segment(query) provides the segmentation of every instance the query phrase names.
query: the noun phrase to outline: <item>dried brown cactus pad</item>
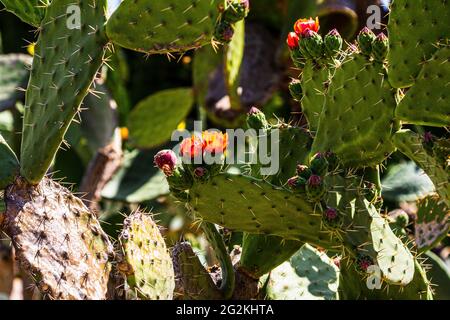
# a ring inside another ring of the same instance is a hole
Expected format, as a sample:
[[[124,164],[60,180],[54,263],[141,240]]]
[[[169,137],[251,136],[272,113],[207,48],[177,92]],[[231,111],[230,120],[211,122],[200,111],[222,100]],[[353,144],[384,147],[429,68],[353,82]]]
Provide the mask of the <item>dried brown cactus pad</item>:
[[[38,287],[45,297],[52,299],[74,300],[89,299],[105,299],[110,268],[110,261],[114,258],[113,248],[107,236],[102,230],[96,216],[90,212],[80,199],[76,197],[66,188],[48,178],[44,178],[37,186],[29,185],[23,178],[17,178],[14,184],[8,187],[5,194],[7,209],[2,227],[11,238],[21,267],[29,273],[35,280]]]

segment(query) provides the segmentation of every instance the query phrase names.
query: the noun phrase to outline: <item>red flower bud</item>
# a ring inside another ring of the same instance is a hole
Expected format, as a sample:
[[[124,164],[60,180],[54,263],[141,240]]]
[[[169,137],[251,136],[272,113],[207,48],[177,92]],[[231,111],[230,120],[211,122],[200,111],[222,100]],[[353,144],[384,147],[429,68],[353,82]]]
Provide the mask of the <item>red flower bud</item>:
[[[298,48],[299,44],[299,36],[294,32],[290,32],[288,35],[287,40],[287,44],[291,50]]]
[[[177,159],[176,155],[175,154],[172,150],[160,150],[154,157],[154,163],[157,167],[163,171],[166,176],[170,176],[172,175],[176,165]]]

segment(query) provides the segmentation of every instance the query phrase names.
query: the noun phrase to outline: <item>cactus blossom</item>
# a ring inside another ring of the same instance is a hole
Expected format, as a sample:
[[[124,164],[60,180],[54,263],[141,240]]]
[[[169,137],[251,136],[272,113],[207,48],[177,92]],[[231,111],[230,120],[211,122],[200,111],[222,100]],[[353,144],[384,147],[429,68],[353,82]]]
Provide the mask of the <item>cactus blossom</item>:
[[[316,17],[315,20],[313,18],[305,19],[300,19],[296,21],[294,25],[294,29],[297,34],[302,37],[305,33],[307,30],[311,30],[317,33],[320,27],[318,17]]]

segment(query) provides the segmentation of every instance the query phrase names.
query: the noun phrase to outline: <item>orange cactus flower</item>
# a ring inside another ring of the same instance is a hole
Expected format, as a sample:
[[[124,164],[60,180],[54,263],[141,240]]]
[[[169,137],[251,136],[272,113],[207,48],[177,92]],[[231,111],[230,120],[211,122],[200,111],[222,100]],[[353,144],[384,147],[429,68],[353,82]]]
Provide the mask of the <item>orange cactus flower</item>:
[[[193,134],[191,138],[187,138],[182,141],[180,148],[180,155],[183,157],[188,157],[192,159],[203,154],[204,144],[203,140],[199,137]]]
[[[226,133],[224,134],[220,132],[214,131],[204,131],[202,134],[202,138],[204,142],[204,152],[206,152],[215,155],[213,154],[218,154],[222,153],[226,150],[228,143],[228,136]]]
[[[300,36],[303,36],[307,30],[312,30],[310,31],[318,32],[319,28],[320,28],[318,16],[317,18],[316,16],[315,20],[311,18],[307,19],[300,19],[295,22],[294,27],[295,32]]]
[[[224,153],[227,147],[228,143],[228,135],[220,132],[212,131],[204,131],[201,137],[194,135],[192,137],[184,139],[181,144],[180,151],[180,155],[183,157],[189,157],[192,159],[200,155],[202,155],[206,152],[212,154],[217,154]]]

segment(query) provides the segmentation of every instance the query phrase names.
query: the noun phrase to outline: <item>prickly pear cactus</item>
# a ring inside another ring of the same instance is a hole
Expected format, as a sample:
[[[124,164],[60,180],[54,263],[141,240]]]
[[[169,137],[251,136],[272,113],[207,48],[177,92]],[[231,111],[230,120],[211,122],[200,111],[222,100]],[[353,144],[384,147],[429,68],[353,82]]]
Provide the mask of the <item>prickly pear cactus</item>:
[[[97,72],[103,62],[104,52],[107,41],[104,34],[105,12],[106,1],[102,0],[75,1],[69,0],[54,0],[48,8],[42,24],[39,38],[36,46],[30,80],[26,95],[24,120],[21,151],[21,175],[33,184],[37,184],[46,173],[56,153],[73,118],[79,111],[80,104],[87,94]],[[81,16],[81,26],[69,30],[68,21],[70,14],[67,9],[70,5],[76,5],[80,8]]]
[[[321,252],[306,243],[305,245],[292,256],[289,261],[285,262],[270,273],[266,291],[268,298],[275,300],[335,300],[338,298],[339,274],[339,269],[329,257],[323,252]]]
[[[415,80],[421,69],[424,62],[430,59],[437,49],[436,45],[442,41],[446,41],[450,36],[450,32],[446,22],[450,17],[449,2],[440,0],[418,0],[413,4],[407,0],[394,0],[391,5],[388,28],[390,40],[390,48],[388,56],[389,64],[389,81],[395,87],[399,88],[408,87],[414,84]]]
[[[51,2],[51,0],[25,0],[21,1],[9,0],[1,0],[7,10],[17,15],[23,21],[35,27],[39,27],[44,16],[47,8]]]
[[[158,227],[150,216],[138,211],[136,211],[125,219],[124,224],[124,228],[119,237],[121,247],[119,255],[119,259],[118,270],[126,276],[127,282],[130,289],[128,292],[130,298],[134,298],[148,300],[168,300],[172,299],[175,284],[174,279],[174,272],[171,258],[163,238]]]
[[[416,80],[415,84],[406,94],[396,109],[396,116],[400,119],[406,122],[421,125],[441,127],[450,125],[450,108],[447,102],[446,92],[448,86],[446,81],[450,76],[450,66],[448,62],[450,58],[450,45],[437,45],[438,51],[429,59],[422,64],[422,68]]]
[[[446,237],[450,229],[450,209],[436,196],[432,195],[418,201],[415,225],[415,241],[418,251],[422,252],[432,248],[444,238]]]
[[[409,130],[401,130],[396,133],[394,137],[394,142],[397,148],[408,157],[419,165],[427,174],[433,182],[437,192],[448,207],[450,204],[450,181],[448,157],[450,148],[446,147],[446,140],[438,140],[430,134],[426,134],[422,136]]]
[[[70,191],[52,180],[46,178],[37,185],[33,186],[22,178],[17,178],[14,184],[6,188],[5,199],[7,208],[2,227],[11,238],[16,251],[17,258],[21,266],[25,270],[34,278],[38,288],[44,295],[53,299],[72,300],[97,299],[106,299],[107,286],[110,270],[111,262],[114,258],[113,248],[108,237],[101,228],[96,216],[88,210],[81,200],[73,195]]]
[[[175,284],[174,298],[182,300],[213,300],[220,299],[223,297],[218,287],[217,287],[209,273],[202,264],[197,256],[193,251],[191,245],[187,242],[183,242],[175,245],[171,250],[172,257],[175,276]]]
[[[395,91],[386,80],[387,76],[384,66],[377,61],[369,59],[363,54],[355,52],[351,52],[336,70],[326,95],[326,102],[320,117],[317,135],[312,148],[312,152],[323,152],[329,150],[335,152],[345,165],[351,167],[372,166],[381,163],[394,149],[391,138],[397,127],[394,120],[395,100]]]
[[[206,44],[211,43],[215,28],[215,24],[219,16],[220,4],[223,10],[223,1],[217,0],[179,0],[171,3],[154,0],[124,0],[108,22],[107,29],[108,37],[115,43],[126,48],[146,53],[156,53],[181,52],[200,47]]]

